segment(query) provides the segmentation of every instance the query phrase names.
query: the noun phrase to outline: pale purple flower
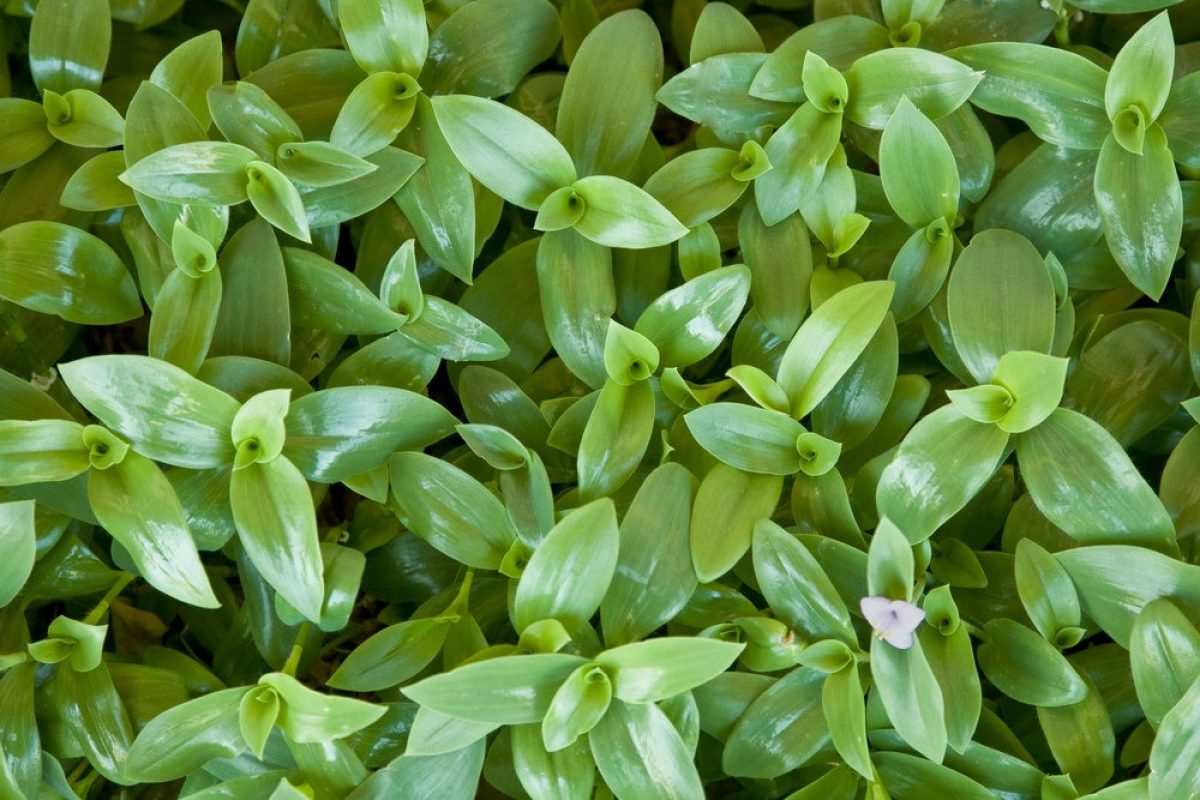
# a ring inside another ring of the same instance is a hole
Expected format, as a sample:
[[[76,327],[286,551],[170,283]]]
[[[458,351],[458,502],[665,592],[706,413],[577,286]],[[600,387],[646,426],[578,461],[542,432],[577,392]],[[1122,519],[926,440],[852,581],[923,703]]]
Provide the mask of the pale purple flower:
[[[876,596],[862,598],[860,602],[861,611],[874,630],[876,635],[898,649],[910,649],[913,643],[913,634],[918,626],[925,618],[925,612],[920,608],[905,601]]]

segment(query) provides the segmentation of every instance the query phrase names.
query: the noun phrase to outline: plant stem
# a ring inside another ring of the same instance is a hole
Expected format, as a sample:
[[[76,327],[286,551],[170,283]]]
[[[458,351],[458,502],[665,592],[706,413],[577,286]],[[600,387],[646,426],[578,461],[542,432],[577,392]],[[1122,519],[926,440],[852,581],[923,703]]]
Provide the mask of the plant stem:
[[[311,623],[305,620],[300,627],[294,644],[287,660],[280,671],[294,678],[304,650],[303,642],[307,637],[311,629]]]
[[[113,602],[130,582],[136,577],[129,573],[123,573],[120,577],[116,580],[103,597],[82,621],[84,624],[93,625],[97,624]]]

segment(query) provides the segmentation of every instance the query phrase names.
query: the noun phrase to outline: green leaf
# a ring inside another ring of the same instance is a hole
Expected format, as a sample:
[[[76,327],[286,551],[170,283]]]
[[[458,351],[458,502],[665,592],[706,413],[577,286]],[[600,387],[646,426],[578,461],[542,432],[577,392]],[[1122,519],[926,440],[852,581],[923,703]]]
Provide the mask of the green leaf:
[[[647,180],[644,188],[686,227],[694,228],[712,219],[736,203],[746,190],[748,179],[759,176],[771,167],[761,147],[751,140],[747,145],[751,145],[758,150],[748,149],[748,159],[732,149],[711,147],[685,153],[667,162]]]
[[[1027,488],[1041,513],[1070,536],[1082,543],[1100,544],[1132,543],[1170,553],[1175,551],[1175,532],[1168,514],[1122,448],[1101,426],[1077,412],[1061,408],[1055,410],[1042,424],[1021,436],[1017,443],[1017,454]]]
[[[950,51],[947,55],[983,73],[983,78],[971,96],[971,103],[988,112],[1020,119],[1043,141],[1062,147],[1098,149],[1109,132],[1110,124],[1104,109],[1105,82],[1108,77],[1104,69],[1081,55],[1068,50],[1021,42],[986,42]]]
[[[41,751],[42,743],[35,711],[35,681],[38,665],[30,660],[10,668],[0,680],[0,736],[4,743],[0,757],[0,780],[8,779],[10,791],[23,792],[25,797],[36,795],[43,773],[43,764],[49,757]]]
[[[246,166],[245,173],[247,177],[246,190],[248,198],[257,212],[275,227],[304,242],[311,242],[311,236],[303,201],[294,184],[281,172],[273,166],[261,161],[252,161]]]
[[[920,420],[906,436],[880,478],[875,497],[879,513],[893,520],[911,543],[923,542],[940,526],[966,505],[983,487],[995,472],[1007,450],[1009,434],[992,424],[978,422],[965,416],[952,404],[936,410]]]
[[[702,447],[725,464],[747,472],[786,476],[796,473],[800,468],[800,456],[797,450],[797,440],[804,431],[803,427],[786,413],[737,403],[720,402],[706,405],[688,413],[684,418],[689,430]]]
[[[690,534],[692,562],[700,582],[705,583],[715,580],[730,570],[750,548],[755,524],[761,519],[771,517],[782,490],[782,476],[752,474],[718,463],[705,476],[700,485],[693,509]]]
[[[401,133],[399,142],[405,149],[425,159],[424,165],[401,187],[396,199],[426,253],[440,266],[462,281],[470,282],[475,254],[476,211],[473,184],[470,175],[455,156],[441,131],[429,99],[423,95],[418,97],[412,122]],[[493,0],[492,4],[504,4],[508,0]],[[437,29],[439,33],[445,29],[447,23]]]
[[[523,787],[533,797],[582,798],[590,796],[594,785],[595,767],[587,741],[577,740],[574,744],[555,752],[548,752],[542,740],[542,734],[537,725],[516,726],[511,729],[514,768]]]
[[[1079,703],[1067,706],[1038,708],[1038,719],[1055,761],[1063,772],[1069,774],[1074,785],[1081,791],[1094,790],[1106,785],[1114,774],[1115,736],[1106,702],[1093,682],[1084,677],[1087,693]]]
[[[578,656],[559,654],[506,655],[472,663],[426,679],[402,689],[404,694],[419,704],[463,719],[511,725],[539,722],[544,717],[557,690],[572,673],[586,662]]]
[[[768,58],[754,77],[749,93],[755,97],[785,102],[799,103],[805,100],[803,88],[803,67],[808,50],[815,52],[837,69],[843,70],[851,66],[858,58],[872,52],[891,47],[888,29],[873,19],[856,15],[845,15],[824,18],[802,28],[786,38]]]
[[[290,741],[304,743],[319,743],[343,738],[375,722],[386,711],[385,707],[350,698],[323,694],[306,687],[289,674],[269,673],[259,679],[259,686],[268,686],[275,690],[283,701],[277,724]]]
[[[1161,726],[1168,714],[1181,700],[1200,675],[1200,633],[1174,602],[1164,598],[1149,603],[1134,617],[1129,646],[1132,675],[1139,703],[1151,725]]]
[[[910,746],[931,761],[940,764],[945,753],[947,738],[943,695],[921,645],[920,639],[916,639],[910,649],[899,649],[877,637],[872,637],[870,647],[871,673],[887,715],[896,731]]]
[[[0,257],[6,265],[0,273],[0,298],[37,312],[57,315],[68,321],[92,325],[110,325],[140,317],[142,312],[135,285],[125,266],[115,252],[100,239],[82,230],[57,222],[29,220],[0,230]]]
[[[1078,596],[1067,572],[1048,551],[1032,539],[1022,539],[1016,546],[1014,570],[1017,591],[1026,610],[1034,624],[1043,637],[1061,647],[1059,637],[1065,635],[1064,629],[1077,628],[1081,623],[1081,611]]]
[[[594,661],[611,676],[614,696],[628,703],[654,703],[702,685],[730,667],[744,649],[744,645],[697,637],[663,637],[625,645],[602,652]]]
[[[33,79],[39,89],[63,93],[76,88],[96,89],[100,87],[108,59],[111,40],[111,24],[107,0],[48,0],[38,4],[29,33],[29,60]]]
[[[959,176],[952,152],[938,128],[906,98],[902,98],[884,129],[879,147],[880,176],[889,202],[900,218],[914,228],[923,228],[941,218],[952,223],[958,209],[959,193]]]
[[[289,364],[291,344],[290,313],[287,296],[288,292],[284,260],[274,232],[264,220],[253,220],[235,232],[221,253],[220,263],[223,285],[222,304],[209,350],[211,355],[236,355],[252,357],[281,364]]]
[[[170,146],[154,151],[134,163],[119,177],[136,191],[160,200],[211,206],[234,205],[247,199],[246,167],[257,158],[253,150],[236,144],[225,142],[194,142]]]
[[[221,83],[223,70],[222,40],[218,31],[212,30],[185,41],[165,56],[154,68],[150,76],[150,82],[175,96],[193,115],[202,127],[207,128],[211,119],[207,99],[209,89]]]
[[[70,731],[85,757],[96,771],[110,781],[124,783],[128,781],[123,772],[133,736],[128,714],[118,695],[107,666],[102,665],[85,673],[60,667],[56,669],[52,678],[61,723]]]
[[[8,605],[24,586],[32,571],[36,553],[36,534],[34,514],[35,503],[32,499],[0,503],[0,550],[8,555],[0,567],[0,608]]]
[[[330,687],[340,690],[362,692],[377,691],[397,686],[417,674],[429,664],[441,650],[449,629],[449,620],[433,617],[405,621],[386,627],[356,647],[327,682]]]
[[[232,397],[199,381],[180,369],[164,362],[140,356],[106,355],[82,359],[60,365],[59,370],[68,387],[81,404],[110,428],[130,441],[139,453],[158,461],[192,469],[203,469],[231,463],[235,452],[228,434],[239,405]]]
[[[722,768],[731,776],[753,778],[772,778],[780,776],[808,761],[828,744],[830,737],[821,706],[821,694],[825,675],[818,670],[798,666],[757,696],[736,722],[727,740],[722,759]]]
[[[319,621],[324,598],[323,566],[319,548],[316,515],[308,485],[300,471],[284,455],[265,462],[253,462],[232,473],[230,481],[230,503],[242,546],[264,579],[284,599],[309,620]]]
[[[252,83],[240,81],[230,85],[217,85],[209,89],[206,96],[207,107],[217,127],[228,141],[252,149],[260,160],[273,160],[280,145],[299,143],[304,137],[298,125],[287,113],[264,89]]]
[[[0,99],[0,153],[0,173],[8,172],[36,158],[52,146],[55,140],[47,128],[47,121],[41,105],[29,100],[5,97]]]
[[[644,144],[657,108],[656,94],[662,81],[664,57],[658,31],[650,17],[644,12],[633,10],[610,15],[587,34],[570,64],[559,104],[555,132],[573,159],[580,176],[605,175],[629,178]],[[622,57],[614,59],[613,54],[619,51]]]
[[[802,217],[793,215],[773,226],[767,227],[754,203],[746,203],[738,221],[738,242],[742,251],[742,257],[752,273],[751,298],[753,307],[763,324],[775,336],[788,340],[795,334],[809,307],[810,284],[813,271],[813,256],[809,232]]]
[[[190,373],[195,373],[207,357],[218,320],[223,290],[221,271],[210,268],[216,264],[215,257],[209,270],[198,277],[189,275],[186,268],[181,266],[170,274],[159,291],[156,301],[155,312],[151,317],[148,350],[150,356],[172,363]]]
[[[776,615],[791,627],[801,632],[809,639],[834,639],[850,644],[856,643],[857,637],[851,624],[848,611],[821,565],[798,539],[770,520],[761,520],[755,525],[753,539],[753,557],[754,571],[763,595]]]
[[[653,391],[648,381],[641,381],[628,386],[609,380],[604,385],[584,427],[577,457],[578,487],[581,497],[588,500],[608,495],[623,485],[635,472],[650,442],[654,424],[655,403]]]
[[[581,628],[594,614],[605,594],[617,563],[619,540],[615,511],[611,501],[602,498],[570,512],[546,535],[529,559],[517,585],[513,600],[513,623],[518,632],[542,619],[557,619],[571,632]]]
[[[917,797],[924,792],[932,792],[940,796],[960,798],[964,800],[985,800],[996,795],[977,782],[963,774],[939,763],[932,763],[908,754],[895,752],[876,753],[875,759],[879,778],[892,797],[901,798]]]
[[[844,289],[817,308],[799,329],[783,354],[777,379],[791,401],[791,414],[798,419],[809,414],[833,388],[870,342],[887,312],[895,285],[888,281],[870,281]]]
[[[414,77],[408,74],[393,72],[379,72],[370,75],[355,86],[339,112],[330,134],[331,144],[355,156],[366,157],[390,145],[409,124],[413,117],[421,88]]]
[[[947,287],[947,301],[950,326],[956,350],[976,380],[982,383],[989,381],[1002,355],[1019,349],[1049,354],[1054,334],[1055,300],[1053,286],[1043,260],[1028,240],[1018,234],[1003,230],[988,230],[977,234],[955,262]]]
[[[964,103],[982,79],[984,75],[941,54],[926,50],[902,47],[880,50],[860,57],[845,74],[850,96],[845,109],[847,119],[865,127],[882,130],[902,98],[906,97],[928,118],[936,120],[946,116]]]
[[[441,129],[454,154],[481,184],[515,205],[534,210],[555,189],[575,183],[577,175],[567,151],[544,129],[518,112],[494,101],[462,95],[436,97],[432,102]]]
[[[289,247],[282,250],[288,279],[288,292],[291,320],[294,324],[305,325],[335,333],[385,333],[393,331],[405,323],[405,318],[384,305],[355,275],[332,261],[307,250]]]
[[[62,95],[46,90],[43,103],[50,133],[57,139],[68,144],[88,148],[105,148],[120,145],[123,139],[124,121],[119,113],[106,99],[88,89],[74,89]]]
[[[430,93],[455,93],[494,97],[510,94],[532,69],[553,55],[560,38],[559,17],[553,5],[545,0],[483,0],[460,6],[435,29],[430,40],[429,54],[421,77]]]
[[[338,19],[352,55],[361,68],[368,73],[386,71],[419,74],[430,45],[424,7],[420,0],[387,0],[381,3],[370,0],[347,0],[337,4]]]
[[[125,159],[122,151],[109,151],[94,157],[82,165],[71,177],[64,188],[60,202],[66,207],[83,211],[103,211],[135,205],[136,199],[131,189],[117,178],[125,170]]]
[[[633,704],[614,699],[609,711],[590,733],[588,739],[595,762],[605,782],[618,797],[630,800],[658,800],[662,798],[701,798],[704,792],[690,753],[668,717],[654,704]]]
[[[862,685],[859,676],[857,663],[852,662],[840,670],[827,676],[822,691],[822,707],[833,743],[842,759],[858,773],[869,779],[873,777],[866,730],[866,711]]]
[[[91,507],[97,518],[110,535],[125,548],[144,578],[163,593],[190,604],[206,608],[216,608],[220,605],[209,584],[177,496],[157,465],[136,452],[129,451],[121,462],[106,469],[93,469],[89,476],[88,494]]]
[[[1156,300],[1161,296],[1169,281],[1181,235],[1183,220],[1182,195],[1168,143],[1162,128],[1153,123],[1146,131],[1142,154],[1129,153],[1112,135],[1103,144],[1095,174],[1095,194],[1110,251],[1124,274],[1135,287]]]
[[[991,383],[1008,391],[1012,399],[1012,405],[996,421],[1000,428],[1011,433],[1022,433],[1035,427],[1045,420],[1058,406],[1062,399],[1062,391],[1065,381],[1068,364],[1067,359],[1026,351],[1012,351],[1001,357],[991,377]]]
[[[583,213],[574,224],[575,229],[586,238],[604,246],[618,248],[645,248],[656,247],[671,243],[687,233],[687,229],[660,203],[644,190],[629,182],[611,176],[595,175],[575,181],[572,187],[583,203]],[[520,205],[524,205],[511,197],[505,198]]]
[[[992,619],[980,632],[983,640],[978,649],[977,655],[981,671],[1001,692],[1017,701],[1031,705],[1053,707],[1073,705],[1083,700],[1089,692],[1086,685],[1072,666],[1056,648],[1030,629],[1010,619]]]
[[[392,456],[389,462],[392,488],[398,505],[411,529],[435,547],[465,565],[481,569],[496,569],[516,537],[516,531],[502,504],[480,484],[463,471],[437,458],[416,452],[402,452]]]
[[[415,796],[428,792],[447,800],[471,800],[475,795],[486,751],[486,742],[481,739],[471,745],[449,753],[432,756],[400,756],[372,775],[352,796],[357,800],[376,798]]]
[[[239,727],[242,736],[251,753],[262,760],[267,740],[278,719],[282,703],[277,692],[267,687],[257,686],[242,697],[239,710]]]
[[[560,752],[574,744],[582,735],[593,729],[607,711],[612,701],[612,684],[606,672],[596,664],[586,664],[579,667],[558,689],[543,720],[540,737],[545,750],[551,753]]]
[[[40,420],[0,420],[0,454],[4,457],[0,464],[0,486],[16,486],[52,481],[68,480],[87,470],[89,466],[89,447],[82,439],[83,427],[77,423],[65,420],[44,419]]]
[[[817,190],[825,173],[826,166],[839,142],[842,129],[842,113],[826,113],[811,102],[802,106],[780,127],[773,133],[765,148],[766,155],[772,166],[771,170],[755,180],[755,198],[764,222],[769,226],[779,223],[798,210]]]
[[[1164,11],[1138,29],[1120,50],[1111,68],[1105,88],[1104,100],[1106,113],[1113,120],[1129,106],[1137,104],[1149,123],[1156,119],[1165,105],[1170,91],[1174,65],[1174,39],[1169,17]]]
[[[672,618],[682,609],[697,584],[689,553],[689,528],[696,481],[682,465],[667,462],[650,474],[639,489],[621,523],[617,567],[600,607],[601,619],[605,640],[610,646],[638,640]]]
[[[395,451],[419,449],[450,434],[457,421],[445,408],[423,396],[405,390],[386,387],[359,386],[326,389],[295,400],[288,411],[286,420],[287,438],[283,452],[309,480],[331,484],[385,463]]]
[[[1193,790],[1197,777],[1197,757],[1200,752],[1200,682],[1194,681],[1185,695],[1163,719],[1150,752],[1149,797],[1158,800],[1179,796]]]

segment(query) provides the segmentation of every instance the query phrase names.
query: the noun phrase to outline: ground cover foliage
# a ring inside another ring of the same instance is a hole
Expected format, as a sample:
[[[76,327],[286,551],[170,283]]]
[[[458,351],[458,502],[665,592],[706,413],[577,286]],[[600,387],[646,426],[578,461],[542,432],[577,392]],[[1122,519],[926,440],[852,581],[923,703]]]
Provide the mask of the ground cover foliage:
[[[1200,792],[1200,397],[1200,308],[1200,4],[1137,0],[645,0],[6,0],[0,20],[0,516],[0,798],[657,799],[661,798],[1183,800]]]

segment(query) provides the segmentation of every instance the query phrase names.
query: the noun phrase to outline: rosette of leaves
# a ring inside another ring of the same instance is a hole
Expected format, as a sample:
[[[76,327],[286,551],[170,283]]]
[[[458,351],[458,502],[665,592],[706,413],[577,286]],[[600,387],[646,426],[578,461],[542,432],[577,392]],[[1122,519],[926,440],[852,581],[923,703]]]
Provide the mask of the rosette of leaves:
[[[1149,0],[846,3],[559,0],[9,0],[0,20],[0,502],[0,797],[473,798],[1043,798],[1183,798],[1197,788],[1200,415],[1191,5]]]

